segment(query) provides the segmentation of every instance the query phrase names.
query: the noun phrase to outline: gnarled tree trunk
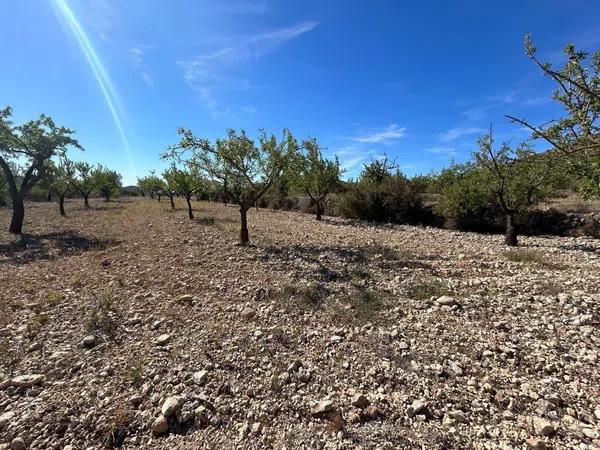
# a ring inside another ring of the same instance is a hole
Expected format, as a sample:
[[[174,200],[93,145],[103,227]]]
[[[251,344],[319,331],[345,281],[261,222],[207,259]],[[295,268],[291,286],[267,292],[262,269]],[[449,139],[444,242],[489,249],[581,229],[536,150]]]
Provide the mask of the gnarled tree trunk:
[[[240,210],[241,225],[240,232],[240,245],[245,246],[246,246],[249,241],[249,235],[247,223],[247,208],[241,207]]]
[[[174,195],[170,195],[169,197],[171,206],[171,209],[175,209],[174,199]]]
[[[9,232],[15,234],[22,234],[22,229],[24,218],[25,213],[23,199],[19,194],[11,196],[12,200],[12,206],[13,210],[12,213],[12,217],[9,229]]]
[[[316,201],[316,220],[320,221],[321,219],[322,221],[323,208],[321,204],[321,201]]]
[[[514,247],[518,245],[518,240],[516,228],[514,221],[514,213],[507,213],[506,216],[505,244],[508,246]]]
[[[89,194],[85,195],[84,193],[84,206],[87,210],[88,209],[90,208],[89,201]]]
[[[192,207],[191,202],[191,195],[185,195],[188,207],[188,215],[190,220],[194,219]]]
[[[64,195],[59,195],[59,209],[61,217],[66,215],[64,207],[64,199],[65,199]]]

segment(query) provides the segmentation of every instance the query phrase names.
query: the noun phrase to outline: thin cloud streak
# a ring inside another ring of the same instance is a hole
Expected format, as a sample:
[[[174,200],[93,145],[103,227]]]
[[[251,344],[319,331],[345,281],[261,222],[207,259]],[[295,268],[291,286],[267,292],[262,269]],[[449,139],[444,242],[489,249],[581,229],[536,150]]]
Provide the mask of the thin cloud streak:
[[[288,27],[261,33],[241,39],[241,43],[228,46],[207,54],[200,55],[190,60],[179,61],[178,65],[183,68],[183,75],[188,86],[198,93],[200,99],[213,116],[230,113],[231,108],[222,106],[218,100],[219,92],[225,89],[248,89],[251,83],[247,80],[236,78],[232,73],[238,67],[250,61],[258,59],[276,50],[289,41],[315,29],[319,24],[314,21],[306,21]]]
[[[405,136],[406,132],[406,127],[400,127],[394,123],[389,125],[385,129],[378,131],[372,132],[362,136],[358,136],[351,139],[354,141],[360,143],[380,143],[392,141],[399,139]]]
[[[478,134],[482,134],[487,133],[485,129],[478,127],[456,127],[442,133],[437,137],[441,141],[448,142],[453,141],[459,138],[464,136]]]

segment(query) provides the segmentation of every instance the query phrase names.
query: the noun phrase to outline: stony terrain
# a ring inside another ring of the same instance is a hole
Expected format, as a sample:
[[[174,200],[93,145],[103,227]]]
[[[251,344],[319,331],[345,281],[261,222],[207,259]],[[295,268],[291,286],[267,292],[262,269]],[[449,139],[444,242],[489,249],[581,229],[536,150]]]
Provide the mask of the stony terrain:
[[[600,441],[600,241],[584,238],[521,238],[521,248],[508,252],[501,237],[404,226],[372,226],[333,218],[317,223],[311,215],[261,210],[250,214],[252,247],[236,246],[238,211],[231,205],[196,203],[196,221],[187,220],[182,201],[174,212],[164,203],[126,199],[110,203],[94,202],[92,211],[84,211],[78,201],[67,202],[67,218],[60,218],[55,204],[30,204],[23,242],[5,233],[10,211],[0,212],[0,449],[78,449],[110,447],[150,449],[242,448],[413,449],[599,449]]]

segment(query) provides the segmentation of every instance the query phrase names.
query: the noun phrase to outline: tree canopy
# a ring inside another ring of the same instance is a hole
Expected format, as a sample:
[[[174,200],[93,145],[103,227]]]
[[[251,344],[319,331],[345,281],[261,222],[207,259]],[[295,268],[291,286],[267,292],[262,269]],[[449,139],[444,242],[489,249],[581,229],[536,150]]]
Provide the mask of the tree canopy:
[[[51,118],[42,114],[38,119],[27,122],[21,125],[14,125],[11,119],[13,111],[9,106],[0,111],[0,165],[7,183],[13,207],[13,215],[10,226],[9,231],[16,234],[21,234],[24,217],[24,197],[31,189],[44,175],[48,168],[47,161],[54,157],[63,157],[69,147],[82,148],[77,140],[73,138],[74,131],[61,126],[57,126]]]

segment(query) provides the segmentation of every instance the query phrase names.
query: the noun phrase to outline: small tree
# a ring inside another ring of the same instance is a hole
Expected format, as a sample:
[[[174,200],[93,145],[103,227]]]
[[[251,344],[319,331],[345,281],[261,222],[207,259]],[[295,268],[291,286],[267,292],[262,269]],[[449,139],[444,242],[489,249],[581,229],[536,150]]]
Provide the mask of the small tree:
[[[24,201],[25,196],[31,189],[45,174],[47,167],[46,163],[51,157],[64,155],[69,146],[82,148],[72,136],[74,131],[63,127],[58,127],[50,117],[42,115],[37,119],[15,127],[11,120],[12,112],[11,107],[0,110],[0,165],[9,188],[13,212],[9,232],[17,234],[21,234],[25,214]]]
[[[540,154],[533,151],[528,143],[523,143],[513,150],[504,142],[498,149],[494,148],[494,142],[491,129],[488,134],[480,138],[479,143],[480,149],[474,155],[476,164],[490,174],[490,188],[495,194],[506,220],[505,237],[505,243],[509,246],[517,246],[518,240],[515,222],[515,216],[535,204],[548,195],[550,190],[551,160],[546,154]]]
[[[105,200],[105,202],[110,202],[111,197],[118,196],[122,186],[121,179],[121,175],[115,171],[99,166],[95,176],[97,189],[100,194]]]
[[[529,34],[525,38],[525,48],[527,56],[550,78],[556,83],[557,87],[552,98],[565,110],[565,117],[550,121],[543,125],[535,125],[523,119],[508,115],[509,119],[531,130],[533,139],[542,139],[551,145],[556,151],[555,156],[566,156],[571,158],[571,166],[579,176],[583,178],[584,193],[589,196],[600,195],[600,51],[596,51],[590,59],[588,52],[578,51],[572,43],[566,46],[564,51],[568,61],[560,68],[556,69],[549,63],[541,62],[536,55],[537,50]]]
[[[64,205],[65,198],[71,188],[72,162],[63,157],[58,166],[53,167],[51,174],[51,188],[58,198],[59,210],[61,216],[66,216]]]
[[[157,196],[159,201],[163,191],[164,183],[158,176],[156,176],[154,171],[150,171],[150,175],[142,178],[138,178],[138,186],[142,192],[142,196],[147,192],[153,200]]]
[[[162,192],[168,197],[170,201],[171,209],[175,209],[174,197],[178,192],[177,184],[173,182],[178,176],[172,172],[178,169],[174,166],[173,166],[163,172],[162,176],[164,180],[161,186]],[[200,195],[200,191],[196,191],[196,195]]]
[[[75,162],[68,164],[67,168],[69,176],[69,184],[84,198],[84,208],[89,209],[90,207],[89,202],[89,198],[91,195],[97,188],[100,181],[99,171],[101,170],[100,166],[95,167],[88,163],[84,162]]]
[[[281,175],[297,152],[297,144],[289,130],[284,130],[283,138],[280,142],[273,135],[269,136],[261,130],[257,145],[242,130],[239,134],[229,129],[227,139],[218,139],[213,143],[206,139],[197,138],[191,131],[182,128],[178,131],[181,138],[180,143],[172,147],[163,157],[180,158],[185,151],[192,151],[192,156],[189,161],[190,165],[206,175],[209,179],[218,181],[221,185],[228,198],[238,204],[240,209],[240,244],[244,246],[249,242],[249,235],[247,221],[247,212],[269,189],[272,185]]]
[[[324,204],[328,195],[338,189],[340,185],[340,178],[343,171],[340,167],[337,157],[333,160],[328,160],[322,157],[321,149],[316,139],[307,139],[301,144],[304,151],[296,160],[291,175],[295,186],[302,192],[307,195],[315,205],[316,209],[316,219],[321,221],[324,210]]]
[[[193,211],[191,203],[191,199],[194,193],[195,192],[199,191],[199,174],[193,167],[191,168],[186,164],[187,168],[180,169],[173,165],[169,170],[165,171],[163,175],[167,184],[172,187],[186,199],[189,219],[194,219]]]

